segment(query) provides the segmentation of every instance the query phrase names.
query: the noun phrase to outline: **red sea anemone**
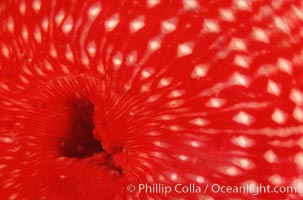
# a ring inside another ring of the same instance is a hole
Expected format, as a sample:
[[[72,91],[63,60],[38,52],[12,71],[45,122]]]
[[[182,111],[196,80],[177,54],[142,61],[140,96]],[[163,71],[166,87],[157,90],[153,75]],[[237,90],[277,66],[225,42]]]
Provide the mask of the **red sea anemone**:
[[[111,0],[69,0],[65,1],[29,0],[1,0],[0,8],[0,199],[21,200],[53,199],[57,200],[166,199],[242,200],[249,199],[287,199],[298,200],[303,198],[303,5],[301,0],[199,0],[129,0],[125,1]],[[270,191],[248,192],[237,192],[235,188],[246,185],[256,188],[261,185],[270,187]],[[166,194],[163,188],[169,188],[173,190]]]

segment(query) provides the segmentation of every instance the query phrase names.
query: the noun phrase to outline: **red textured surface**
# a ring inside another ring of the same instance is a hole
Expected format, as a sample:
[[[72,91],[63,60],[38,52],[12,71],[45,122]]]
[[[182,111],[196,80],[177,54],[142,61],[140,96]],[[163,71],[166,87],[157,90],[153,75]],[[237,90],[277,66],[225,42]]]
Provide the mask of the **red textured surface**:
[[[0,3],[0,199],[64,199],[219,199],[287,199],[298,200],[303,198],[303,6],[300,0],[270,1],[246,0],[224,0],[197,1],[193,0],[159,1],[155,0],[141,1],[130,0],[124,1],[113,0],[109,1],[53,1],[33,0],[13,1],[5,0]],[[192,183],[203,187],[208,184],[235,185],[251,184],[297,186],[297,193],[261,194],[216,194],[210,191],[198,194],[150,194],[127,191],[127,184],[158,183],[169,185]]]

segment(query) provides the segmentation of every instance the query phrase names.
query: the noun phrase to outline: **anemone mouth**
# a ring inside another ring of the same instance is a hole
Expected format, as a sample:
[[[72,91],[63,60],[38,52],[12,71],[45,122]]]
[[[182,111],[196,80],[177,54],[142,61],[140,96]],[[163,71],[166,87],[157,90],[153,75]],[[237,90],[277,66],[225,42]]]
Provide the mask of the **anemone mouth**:
[[[71,120],[69,126],[69,130],[64,138],[62,138],[62,142],[60,144],[60,155],[70,158],[78,158],[83,159],[92,156],[97,153],[101,152],[103,149],[101,143],[94,136],[93,132],[95,127],[93,118],[94,118],[95,111],[93,103],[88,99],[84,97],[79,97],[81,98],[72,99],[70,103],[70,113],[69,113]]]

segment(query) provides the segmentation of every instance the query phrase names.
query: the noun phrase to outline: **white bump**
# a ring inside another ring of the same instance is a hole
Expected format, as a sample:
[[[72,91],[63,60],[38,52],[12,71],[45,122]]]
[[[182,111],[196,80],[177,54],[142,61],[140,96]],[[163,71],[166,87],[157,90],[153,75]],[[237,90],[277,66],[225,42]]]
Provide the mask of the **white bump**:
[[[264,158],[267,162],[272,163],[277,162],[278,158],[276,154],[271,150],[268,150],[266,153],[265,151]]]
[[[81,56],[81,61],[85,68],[89,69],[89,59],[87,55],[83,50]]]
[[[204,183],[205,179],[201,176],[197,176],[196,178],[196,182],[200,183]]]
[[[20,13],[24,15],[26,10],[26,4],[23,0],[19,5],[19,9]]]
[[[71,49],[70,45],[67,45],[66,49],[65,54],[66,59],[72,62],[74,62],[74,58],[73,53]]]
[[[159,49],[161,45],[161,43],[160,39],[156,38],[155,38],[151,40],[150,40],[148,44],[148,47],[149,51],[155,51]]]
[[[300,152],[296,154],[294,160],[295,158],[295,162],[300,169],[303,169],[303,153],[301,152]]]
[[[68,67],[64,65],[62,65],[60,66],[64,74],[70,74],[70,71]]]
[[[303,135],[301,138],[297,140],[297,144],[302,150],[303,148]]]
[[[159,82],[159,83],[158,87],[161,88],[161,87],[165,87],[171,84],[172,80],[172,78],[162,78]]]
[[[278,96],[280,95],[280,88],[276,82],[269,80],[269,81],[267,85],[267,92],[275,95]]]
[[[22,75],[19,75],[20,80],[25,84],[29,84],[30,82],[27,78]]]
[[[143,69],[141,73],[141,79],[143,80],[148,78],[154,73],[153,69],[149,68],[151,69]]]
[[[303,93],[300,91],[296,89],[292,89],[291,91],[290,98],[294,103],[301,106],[302,104],[303,106]]]
[[[46,31],[48,30],[49,22],[48,18],[46,17],[44,18],[43,19],[41,23],[42,28],[45,32]]]
[[[208,121],[201,118],[194,118],[194,119],[190,121],[190,123],[197,126],[202,126],[200,127],[207,125],[209,122]]]
[[[279,109],[275,109],[275,110],[272,115],[271,117],[273,121],[274,121],[279,124],[283,124],[286,120],[286,114],[284,112]]]
[[[7,84],[6,84],[2,82],[0,82],[0,87],[5,90],[8,91],[10,90]]]
[[[236,6],[239,10],[251,10],[251,1],[249,0],[234,0],[234,2]]]
[[[250,63],[250,59],[248,57],[244,56],[236,55],[234,61],[235,64],[239,66],[244,68],[248,68]]]
[[[47,76],[46,75],[41,69],[38,65],[37,67],[36,65],[35,70],[37,73],[39,75],[43,77]]]
[[[292,72],[292,67],[291,62],[284,58],[278,58],[277,64],[280,70],[285,72],[289,74],[293,73]]]
[[[137,51],[134,51],[130,53],[127,57],[126,61],[127,65],[133,65],[137,60],[137,55],[138,57]]]
[[[303,21],[303,10],[302,9],[297,7],[298,6],[292,5],[292,8],[297,17],[302,21]]]
[[[220,98],[211,98],[206,104],[207,107],[218,108],[222,107],[225,103],[225,100]]]
[[[237,72],[236,72],[231,76],[230,81],[231,83],[235,85],[239,85],[241,86],[248,87],[249,83],[249,81],[247,77],[242,74],[241,74]]]
[[[276,71],[276,69],[277,67],[273,65],[269,64],[264,64],[266,65],[261,65],[256,73],[258,77],[259,76],[269,76],[275,73]]]
[[[13,142],[12,138],[8,137],[0,137],[0,142],[7,143],[12,143]]]
[[[176,108],[182,106],[185,102],[185,100],[173,100],[171,101],[167,103],[166,102],[167,107],[172,108]]]
[[[271,3],[271,7],[278,10],[281,9],[281,8],[283,4],[283,1],[285,0],[272,0]]]
[[[250,169],[254,167],[254,165],[251,160],[244,158],[238,158],[240,159],[235,159],[234,163],[241,167],[241,168],[249,170],[247,169]]]
[[[303,109],[302,109],[298,107],[296,107],[293,112],[293,115],[296,120],[302,123],[303,123]]]
[[[154,102],[158,100],[161,96],[162,95],[157,94],[155,95],[151,95],[147,100],[148,103]]]
[[[122,54],[121,53],[117,53],[112,59],[114,65],[116,69],[118,69],[122,63]]]
[[[147,0],[147,5],[150,9],[151,8],[159,4],[160,2],[160,0]]]
[[[292,191],[294,192],[295,190],[302,198],[303,196],[303,182],[302,178],[297,178],[299,179],[295,179],[293,182],[293,185],[295,188],[294,187]]]
[[[171,180],[174,181],[178,179],[178,178],[177,174],[174,173],[170,175]]]
[[[102,75],[106,74],[105,73],[104,65],[103,64],[101,60],[100,61],[97,65],[97,71]]]
[[[205,65],[201,64],[196,66],[195,67],[191,75],[192,78],[200,78],[205,77],[208,71],[208,67]]]
[[[14,20],[12,17],[9,17],[7,21],[7,28],[11,34],[12,33],[13,33],[15,29]]]
[[[191,146],[195,148],[202,146],[201,145],[199,142],[195,141],[191,141],[190,143],[190,147]]]
[[[41,43],[42,39],[42,37],[41,33],[40,28],[36,27],[34,33],[34,37],[36,41],[36,42]]]
[[[144,17],[141,16],[136,18],[130,22],[130,26],[129,27],[131,32],[133,33],[138,31],[144,27],[145,26]]]
[[[88,52],[92,58],[93,57],[94,57],[96,53],[96,43],[93,41],[89,42],[89,43],[87,47]]]
[[[89,17],[93,19],[94,18],[98,16],[101,10],[101,6],[99,4],[95,4],[93,5],[88,9],[88,13]]]
[[[233,137],[232,141],[234,144],[244,148],[248,148],[254,145],[255,143],[255,141],[247,137],[243,136],[239,136],[234,138]]]
[[[254,39],[261,42],[265,43],[269,43],[269,37],[267,33],[262,29],[260,28],[255,28],[257,27],[253,28],[252,35],[253,39]]]
[[[168,33],[173,32],[176,28],[176,20],[174,19],[169,19],[167,20],[162,22],[161,27],[161,31],[164,33]]]
[[[242,39],[236,38],[232,38],[231,43],[230,41],[229,47],[234,50],[245,51],[247,50],[246,42]]]
[[[49,62],[45,60],[45,61],[44,65],[46,70],[50,71],[54,71],[53,67]]]
[[[270,177],[269,176],[269,180],[272,184],[276,185],[280,185],[284,183],[284,182],[283,178],[279,175],[276,174],[274,175]]]
[[[230,167],[225,168],[221,171],[224,171],[222,172],[230,176],[235,176],[239,174],[239,170],[235,167],[232,166]]]
[[[169,98],[177,98],[182,96],[186,93],[185,92],[184,90],[172,90],[168,95]]]
[[[146,135],[153,136],[153,137],[158,136],[159,136],[163,133],[155,131],[154,131],[150,131],[146,133]]]
[[[119,22],[119,15],[117,14],[112,15],[109,19],[108,18],[105,22],[105,27],[106,31],[110,32],[111,31],[114,29],[115,29]]]
[[[274,23],[277,28],[283,32],[288,33],[290,33],[290,29],[287,23],[286,22],[286,21],[279,17],[275,17],[274,19]]]
[[[195,10],[199,8],[199,2],[198,4],[197,0],[183,0],[184,8],[186,10]]]
[[[179,158],[180,160],[184,161],[188,160],[188,157],[184,155],[180,155]]]
[[[225,21],[230,22],[234,21],[235,19],[233,12],[231,9],[220,9],[220,15],[221,19]]]
[[[71,16],[69,16],[69,18],[68,16],[64,22],[63,26],[62,27],[63,32],[66,34],[67,34],[72,30],[73,26],[73,20]]]
[[[52,43],[50,46],[49,52],[50,50],[50,54],[53,58],[57,58],[58,56],[57,51],[54,45]]]
[[[217,22],[217,21],[209,19],[205,19],[204,22],[204,30],[207,32],[213,33],[217,33],[220,32],[220,27],[218,23]]]
[[[152,143],[156,146],[164,148],[167,148],[168,145],[166,143],[159,141],[155,141]]]
[[[18,193],[14,193],[10,195],[8,200],[16,200],[18,196]]]
[[[178,47],[178,49],[177,53],[178,57],[186,56],[187,55],[191,54],[193,49],[193,45],[190,43],[182,43],[184,44],[180,44]]]
[[[35,9],[33,10],[37,12],[40,11],[41,7],[41,1],[39,0],[34,0],[32,4],[32,8]]]
[[[238,114],[234,116],[233,120],[241,124],[246,125],[247,125],[247,126],[251,124],[253,120],[253,117],[246,113],[242,111],[238,113]]]
[[[31,76],[33,75],[32,71],[28,68],[29,67],[25,65],[23,66],[22,67],[23,71],[27,74]]]
[[[55,17],[55,21],[58,26],[61,24],[65,16],[65,14],[63,10],[60,10]]]
[[[5,188],[10,188],[16,183],[9,181],[10,182],[6,181],[6,183],[2,185],[2,188],[7,189]]]
[[[9,50],[7,46],[7,44],[6,46],[3,42],[1,46],[1,51],[4,57],[9,58],[10,55]]]
[[[172,120],[176,118],[175,116],[171,115],[163,115],[159,116],[160,121],[161,120],[166,120],[164,121],[171,120]]]

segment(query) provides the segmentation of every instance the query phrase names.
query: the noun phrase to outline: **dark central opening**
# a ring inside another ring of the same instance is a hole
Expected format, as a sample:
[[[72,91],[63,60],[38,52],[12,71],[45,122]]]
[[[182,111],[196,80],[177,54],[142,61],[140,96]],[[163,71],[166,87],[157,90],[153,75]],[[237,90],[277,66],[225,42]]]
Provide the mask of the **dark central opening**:
[[[95,113],[94,106],[91,101],[83,97],[79,98],[76,98],[69,102],[70,109],[69,114],[71,116],[68,116],[70,120],[68,133],[61,143],[61,155],[71,158],[86,158],[92,156],[97,153],[103,150],[100,142],[95,139],[93,132],[94,128],[95,128],[93,118]]]

